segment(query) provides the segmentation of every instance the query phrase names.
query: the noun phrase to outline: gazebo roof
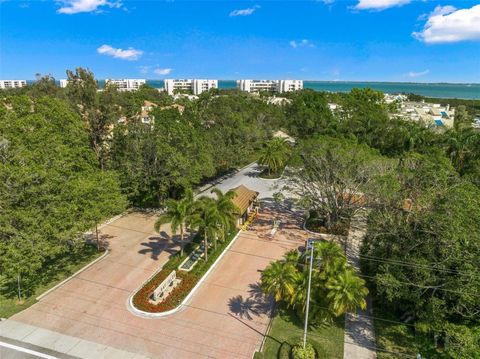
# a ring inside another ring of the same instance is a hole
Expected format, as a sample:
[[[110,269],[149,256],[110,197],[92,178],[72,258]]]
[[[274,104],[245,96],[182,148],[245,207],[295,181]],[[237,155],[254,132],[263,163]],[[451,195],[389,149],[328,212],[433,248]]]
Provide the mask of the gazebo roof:
[[[232,189],[236,194],[236,195],[232,200],[232,201],[240,210],[242,214],[243,214],[254,200],[258,197],[259,193],[250,189],[243,185],[238,186]]]

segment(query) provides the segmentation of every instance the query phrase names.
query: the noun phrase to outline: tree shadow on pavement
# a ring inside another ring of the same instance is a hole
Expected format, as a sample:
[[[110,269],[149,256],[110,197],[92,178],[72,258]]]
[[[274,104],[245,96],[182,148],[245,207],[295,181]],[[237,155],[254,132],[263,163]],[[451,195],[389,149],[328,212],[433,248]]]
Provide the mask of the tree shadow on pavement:
[[[171,255],[175,254],[178,250],[178,244],[180,236],[173,236],[171,237],[167,235],[168,239],[163,235],[162,236],[163,231],[160,236],[154,236],[148,238],[149,242],[142,242],[141,244],[144,248],[140,249],[137,253],[144,254],[150,254],[153,260],[158,260],[161,253],[165,251]]]
[[[261,290],[259,282],[249,285],[250,288],[248,297],[243,297],[242,295],[238,295],[229,299],[229,307],[231,312],[240,318],[245,319],[252,320],[253,316],[257,316],[266,315],[270,316],[271,314],[273,304],[271,298],[265,296]]]
[[[106,250],[110,248],[110,239],[114,238],[115,236],[107,234],[103,234],[99,235],[99,246],[104,250]]]

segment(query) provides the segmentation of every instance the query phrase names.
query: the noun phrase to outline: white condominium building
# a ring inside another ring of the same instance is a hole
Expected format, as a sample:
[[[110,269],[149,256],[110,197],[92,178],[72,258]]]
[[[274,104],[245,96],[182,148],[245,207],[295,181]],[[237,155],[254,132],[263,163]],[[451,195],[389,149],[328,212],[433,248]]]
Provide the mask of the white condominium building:
[[[26,86],[26,80],[0,80],[0,89],[1,89],[20,88]]]
[[[253,93],[263,92],[264,91],[269,92],[280,93],[300,90],[303,89],[303,80],[248,80],[237,80],[237,88],[242,91]]]
[[[287,92],[302,90],[303,88],[303,81],[301,80],[280,80],[279,83],[279,91],[280,93]]]
[[[208,91],[213,88],[218,88],[218,80],[204,79],[164,79],[164,88],[166,92],[170,95],[172,95],[176,92],[190,92],[194,94],[194,95],[198,95],[204,92]]]
[[[68,83],[68,80],[66,79],[60,79],[59,81],[61,89],[62,88],[66,88]]]
[[[119,91],[129,91],[138,90],[142,85],[146,84],[146,80],[144,79],[106,79],[105,81],[105,85],[109,84],[113,84],[117,86]]]
[[[218,88],[218,80],[200,79],[196,79],[194,80],[193,81],[193,93],[194,95],[198,95],[202,93],[203,92],[207,92],[211,89],[216,88]]]

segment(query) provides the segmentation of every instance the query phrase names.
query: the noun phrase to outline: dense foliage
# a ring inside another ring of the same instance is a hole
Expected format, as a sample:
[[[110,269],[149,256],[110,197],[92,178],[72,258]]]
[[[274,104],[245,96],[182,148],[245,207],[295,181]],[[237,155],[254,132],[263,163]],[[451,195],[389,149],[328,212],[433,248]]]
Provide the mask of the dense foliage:
[[[287,173],[288,179],[286,188],[292,193],[301,199],[301,203],[310,211],[310,219],[314,219],[329,232],[339,223],[348,223],[350,219],[361,206],[365,205],[365,198],[368,196],[372,202],[376,196],[377,184],[379,178],[390,170],[392,161],[383,157],[375,150],[364,144],[359,144],[354,141],[346,139],[340,139],[324,136],[317,136],[305,140],[298,146],[295,157],[292,161],[293,164]]]
[[[292,355],[293,359],[316,359],[314,358],[316,357],[314,348],[311,343],[306,343],[306,345],[304,349],[302,343],[299,343],[293,347],[292,351]]]
[[[260,151],[260,155],[258,159],[258,163],[262,165],[266,166],[266,171],[269,176],[276,174],[278,178],[282,173],[277,173],[283,170],[290,156],[291,149],[289,144],[283,139],[279,138],[274,138],[267,142],[264,148]]]
[[[368,293],[365,283],[348,263],[341,247],[333,242],[314,243],[311,285],[310,309],[312,322],[318,324],[330,321],[350,311],[355,311],[357,307],[365,310],[366,304],[365,298]],[[261,281],[261,287],[264,292],[273,296],[277,302],[282,302],[296,310],[299,315],[305,314],[307,299],[307,293],[309,273],[309,265],[311,256],[310,252],[301,254],[296,249],[286,253],[283,260],[273,262],[262,272]]]
[[[479,242],[480,133],[470,126],[472,114],[478,114],[478,101],[447,101],[458,108],[454,128],[432,130],[415,123],[389,117],[392,107],[385,104],[382,93],[368,89],[355,89],[346,94],[331,94],[307,90],[286,94],[283,106],[268,103],[268,96],[254,96],[236,91],[215,90],[201,95],[197,100],[174,98],[147,86],[135,92],[120,92],[113,86],[97,92],[97,84],[90,70],[78,69],[68,73],[69,86],[63,90],[48,76],[25,88],[1,91],[0,103],[0,282],[16,290],[18,280],[27,294],[36,287],[35,273],[47,263],[75,248],[83,232],[126,207],[125,197],[130,206],[164,206],[168,198],[183,198],[186,190],[237,167],[262,158],[269,167],[286,160],[269,147],[273,132],[282,129],[297,139],[298,153],[303,155],[301,166],[318,167],[317,181],[322,173],[330,176],[326,182],[339,187],[330,193],[333,203],[352,185],[367,196],[371,207],[367,240],[362,254],[365,274],[369,276],[372,294],[379,305],[395,313],[397,320],[407,320],[419,332],[447,337],[455,349],[441,354],[449,357],[468,357],[479,350]],[[145,100],[155,104],[149,114],[151,121],[142,121],[141,114]],[[315,207],[324,202],[323,196],[309,197],[310,204]],[[370,159],[382,170],[371,173]],[[206,222],[197,221],[197,228],[206,228]],[[211,203],[205,203],[204,210],[213,210]],[[330,212],[317,210],[322,217]],[[350,210],[339,216],[350,217]]]
[[[122,211],[126,204],[121,194],[115,172],[99,171],[95,157],[88,144],[88,135],[81,121],[63,101],[46,97],[36,99],[25,96],[12,96],[4,99],[0,111],[0,260],[0,269],[8,284],[17,286],[19,281],[27,295],[36,285],[34,273],[42,267],[44,263],[71,250],[80,239],[79,233],[93,227],[103,219]],[[22,296],[20,288],[18,288],[18,297]]]

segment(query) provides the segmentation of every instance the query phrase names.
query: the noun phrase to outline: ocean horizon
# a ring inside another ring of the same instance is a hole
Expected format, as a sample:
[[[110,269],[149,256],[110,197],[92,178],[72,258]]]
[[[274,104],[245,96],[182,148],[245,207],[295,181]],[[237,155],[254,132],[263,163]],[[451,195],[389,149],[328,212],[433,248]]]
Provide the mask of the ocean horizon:
[[[473,100],[480,99],[480,83],[427,83],[405,82],[358,81],[314,81],[304,80],[304,88],[317,91],[338,92],[348,92],[355,88],[369,88],[391,94],[411,93],[427,97],[438,98],[465,99]],[[236,88],[236,80],[219,80],[219,89],[232,89]],[[163,88],[164,84],[164,80],[147,79],[147,84],[155,88]],[[99,86],[104,87],[105,80],[99,80]],[[31,84],[34,81],[26,81]]]
[[[404,82],[388,82],[366,81],[314,81],[304,80],[304,88],[317,91],[340,92],[348,92],[355,88],[370,88],[387,93],[395,94],[406,93],[413,93],[427,97],[444,98],[473,99],[480,99],[480,83],[426,83]],[[219,80],[219,89],[232,89],[236,88],[236,80]],[[149,85],[156,88],[163,88],[163,80],[146,80]]]

